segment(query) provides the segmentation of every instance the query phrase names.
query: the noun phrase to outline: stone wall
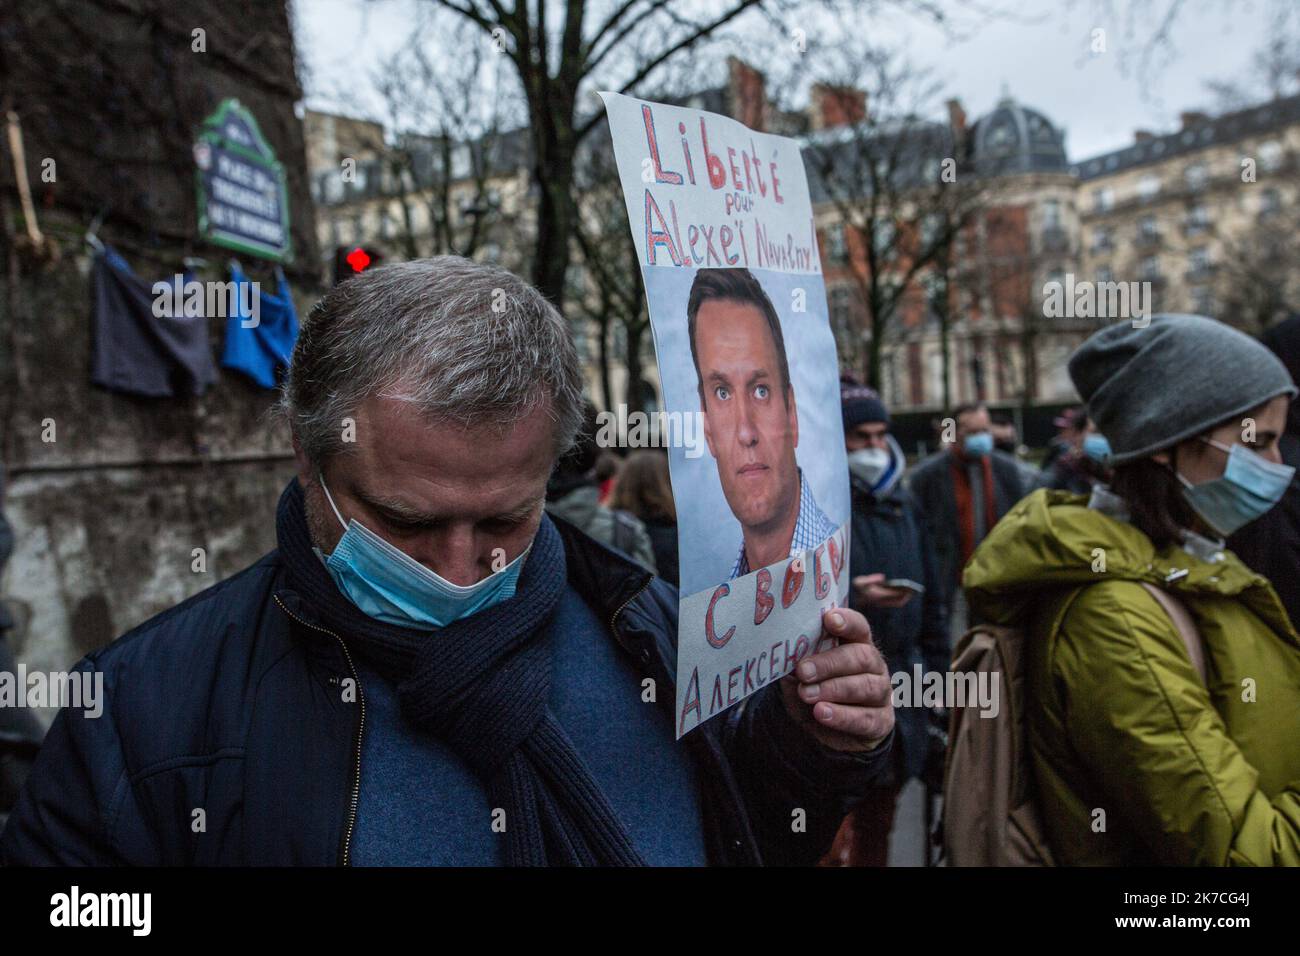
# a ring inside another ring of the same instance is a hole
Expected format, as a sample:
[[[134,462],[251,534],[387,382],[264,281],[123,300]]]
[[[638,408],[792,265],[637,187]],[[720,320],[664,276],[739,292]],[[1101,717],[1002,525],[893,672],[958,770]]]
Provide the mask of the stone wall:
[[[18,622],[8,639],[19,660],[33,669],[59,670],[158,612],[245,567],[274,546],[274,507],[294,468],[286,430],[270,416],[276,395],[227,369],[202,398],[140,399],[91,387],[90,258],[83,236],[92,219],[100,215],[99,237],[119,250],[139,275],[152,280],[173,275],[187,256],[202,258],[195,278],[225,282],[229,252],[203,244],[197,237],[193,162],[189,148],[198,127],[223,98],[234,96],[251,109],[288,174],[294,258],[286,267],[301,317],[323,290],[306,173],[297,81],[288,13],[284,2],[198,2],[179,5],[153,0],[53,1],[9,6],[0,16],[5,91],[22,120],[28,170],[41,227],[61,248],[58,264],[44,268],[21,255],[13,239],[23,230],[9,151],[0,152],[0,448],[8,479],[5,508],[15,533],[15,551],[0,583],[0,593]],[[249,277],[274,290],[270,266],[240,257]],[[212,316],[209,325],[213,355],[219,358],[226,320]],[[42,159],[56,160],[56,181],[42,182]],[[192,51],[194,28],[205,29],[206,52]]]

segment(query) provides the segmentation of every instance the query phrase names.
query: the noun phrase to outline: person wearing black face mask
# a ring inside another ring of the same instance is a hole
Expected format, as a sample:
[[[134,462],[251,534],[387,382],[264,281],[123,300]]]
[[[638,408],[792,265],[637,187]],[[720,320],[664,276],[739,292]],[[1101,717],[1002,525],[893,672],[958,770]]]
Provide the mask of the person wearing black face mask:
[[[868,617],[876,641],[892,671],[908,670],[918,663],[928,671],[947,671],[950,651],[945,610],[925,518],[917,502],[901,484],[906,458],[889,431],[890,418],[875,390],[848,380],[841,384],[842,410],[851,489],[852,525],[850,540],[851,605]],[[942,751],[931,746],[930,725],[942,726],[942,714],[915,707],[897,709],[894,765],[879,780],[870,795],[846,820],[829,855],[831,862],[884,867],[888,858],[889,838],[898,792],[912,777],[928,777],[936,762],[941,772]]]

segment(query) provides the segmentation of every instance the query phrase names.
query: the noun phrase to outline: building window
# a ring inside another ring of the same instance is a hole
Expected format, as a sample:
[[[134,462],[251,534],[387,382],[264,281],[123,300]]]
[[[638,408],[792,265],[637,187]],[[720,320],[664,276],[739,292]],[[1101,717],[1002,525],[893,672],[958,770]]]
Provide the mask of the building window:
[[[1158,224],[1154,216],[1147,215],[1142,217],[1138,220],[1138,239],[1145,242],[1150,242],[1158,239],[1160,235]]]
[[[854,335],[852,305],[852,291],[846,286],[841,285],[831,287],[829,298],[829,317],[841,354],[851,354],[854,348]]]
[[[883,220],[873,223],[873,243],[877,260],[892,258],[894,250],[893,248],[896,234],[896,229],[892,221]]]
[[[582,300],[586,294],[586,271],[581,263],[571,263],[566,271],[565,282],[567,294],[574,300]]]
[[[1198,286],[1191,289],[1191,299],[1193,311],[1197,314],[1206,316],[1214,317],[1217,309],[1212,290],[1208,287]]]
[[[1271,187],[1262,191],[1260,195],[1260,206],[1259,215],[1261,219],[1268,218],[1277,214],[1281,211],[1281,203],[1280,196],[1277,189]]]
[[[1147,256],[1140,261],[1139,270],[1139,274],[1143,280],[1150,281],[1158,280],[1161,277],[1160,270],[1159,256]]]
[[[942,217],[936,213],[930,213],[923,217],[920,224],[920,235],[922,248],[927,250],[935,245],[939,237],[942,224]]]
[[[1061,216],[1060,201],[1054,199],[1043,202],[1043,226],[1045,230],[1058,229],[1061,227]]]
[[[1113,248],[1112,231],[1109,227],[1099,227],[1092,230],[1092,239],[1091,252],[1095,254],[1108,251]]]
[[[1209,178],[1209,173],[1208,166],[1203,162],[1199,162],[1188,166],[1185,171],[1184,176],[1187,187],[1193,190],[1199,190],[1205,187]]]
[[[828,255],[832,262],[842,263],[847,260],[845,233],[843,223],[832,223],[827,231]]]
[[[1161,187],[1161,183],[1159,177],[1153,174],[1149,174],[1141,178],[1138,184],[1138,192],[1140,197],[1143,202],[1147,202],[1155,198],[1158,194]]]
[[[592,362],[590,338],[588,332],[588,324],[585,320],[570,321],[570,326],[574,347],[578,355],[580,363],[587,364]]]
[[[461,144],[453,148],[451,152],[449,173],[452,181],[458,181],[468,178],[472,170],[472,158],[469,146]]]
[[[1189,277],[1203,277],[1209,274],[1212,268],[1209,246],[1200,246],[1190,250],[1188,258],[1189,266]]]
[[[1276,171],[1282,164],[1284,151],[1280,142],[1273,140],[1260,145],[1258,151],[1260,168],[1266,171]]]
[[[888,404],[892,407],[897,407],[903,405],[903,392],[901,378],[898,372],[898,364],[896,352],[891,351],[882,356],[882,377],[885,381],[886,391],[888,398]]]
[[[1196,203],[1188,209],[1187,217],[1185,223],[1185,231],[1190,236],[1205,232],[1209,227],[1209,217],[1207,207],[1202,203]]]
[[[1111,209],[1114,203],[1114,197],[1113,190],[1109,188],[1102,188],[1097,190],[1093,193],[1094,209],[1097,212],[1105,212]]]

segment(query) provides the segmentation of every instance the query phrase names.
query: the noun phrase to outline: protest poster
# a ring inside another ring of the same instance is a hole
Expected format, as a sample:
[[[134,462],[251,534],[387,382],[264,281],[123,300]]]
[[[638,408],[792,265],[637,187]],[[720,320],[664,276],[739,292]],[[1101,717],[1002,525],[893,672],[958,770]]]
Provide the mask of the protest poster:
[[[830,646],[822,637],[821,616],[826,609],[848,603],[849,486],[840,409],[837,354],[829,320],[810,196],[799,146],[791,139],[753,131],[734,120],[707,112],[602,92],[612,135],[615,157],[645,285],[666,418],[679,421],[696,416],[699,429],[678,428],[678,434],[703,434],[709,455],[675,441],[669,444],[670,472],[678,518],[681,592],[675,713],[677,738],[790,672],[800,659]]]

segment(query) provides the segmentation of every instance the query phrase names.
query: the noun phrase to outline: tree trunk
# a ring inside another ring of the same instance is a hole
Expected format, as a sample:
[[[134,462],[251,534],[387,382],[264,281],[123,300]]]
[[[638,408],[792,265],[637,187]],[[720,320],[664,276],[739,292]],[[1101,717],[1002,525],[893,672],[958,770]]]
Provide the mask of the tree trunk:
[[[868,384],[883,394],[883,384],[881,378],[881,360],[885,322],[879,318],[879,309],[873,307],[871,311],[871,338],[867,358],[867,372]]]
[[[942,368],[942,408],[946,414],[953,406],[951,392],[951,322],[949,314],[946,308],[940,314],[940,325]]]
[[[1021,405],[1027,414],[1030,410],[1036,397],[1038,372],[1037,351],[1037,330],[1032,319],[1028,319],[1023,337],[1024,367],[1024,381]]]
[[[533,283],[562,313],[564,309],[567,271],[570,262],[570,241],[576,218],[576,205],[573,194],[574,179],[573,102],[569,100],[566,112],[563,103],[532,104],[531,130],[534,150],[533,181],[538,191],[537,228],[533,266]]]
[[[599,372],[601,379],[602,396],[605,410],[613,410],[612,390],[610,381],[609,328],[609,311],[607,307],[602,310],[602,316],[597,325],[599,338],[598,353]]]
[[[645,322],[628,323],[626,330],[626,360],[627,376],[625,400],[629,411],[644,411],[644,385],[641,360],[641,342],[644,332]]]

